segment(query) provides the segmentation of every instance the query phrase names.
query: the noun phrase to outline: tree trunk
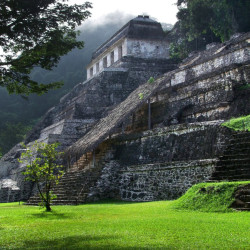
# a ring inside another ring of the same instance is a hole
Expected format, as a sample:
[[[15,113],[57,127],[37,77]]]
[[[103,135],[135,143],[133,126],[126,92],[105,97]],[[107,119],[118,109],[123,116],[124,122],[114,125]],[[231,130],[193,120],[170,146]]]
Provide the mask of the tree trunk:
[[[46,212],[51,212],[51,208],[49,203],[47,201],[45,207],[46,205]]]

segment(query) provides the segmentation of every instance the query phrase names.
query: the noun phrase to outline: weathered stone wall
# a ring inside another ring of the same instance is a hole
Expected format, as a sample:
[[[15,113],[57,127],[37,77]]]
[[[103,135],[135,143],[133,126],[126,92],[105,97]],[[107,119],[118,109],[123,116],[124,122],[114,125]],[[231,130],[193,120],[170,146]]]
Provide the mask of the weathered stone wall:
[[[27,138],[26,143],[39,139],[42,131],[51,131],[53,126],[60,130],[59,125],[62,120],[78,120],[84,123],[88,122],[88,129],[92,125],[99,119],[105,116],[110,109],[122,101],[134,90],[142,83],[148,80],[151,76],[155,78],[165,72],[173,69],[177,66],[171,61],[167,60],[160,60],[156,61],[140,59],[129,57],[131,58],[126,58],[120,62],[118,68],[110,68],[104,71],[97,76],[83,83],[78,84],[73,90],[62,98],[61,98],[60,103],[47,112],[47,113],[42,120],[33,130]]]
[[[90,131],[89,143],[95,147],[97,135],[103,136],[98,143],[107,138],[111,122],[113,130],[122,123],[131,134],[127,135],[121,135],[113,140],[115,153],[113,158],[105,166],[103,174],[96,187],[92,191],[92,197],[106,198],[111,197],[120,197],[121,199],[138,201],[145,200],[171,199],[177,197],[193,184],[199,182],[207,180],[213,171],[216,157],[223,149],[223,144],[230,133],[225,129],[221,128],[219,119],[223,120],[233,116],[249,114],[250,109],[249,98],[249,90],[241,90],[241,87],[249,83],[249,34],[245,34],[239,38],[190,57],[179,68],[163,76],[154,83],[147,83],[137,88],[141,83],[146,82],[151,76],[155,78],[175,66],[166,60],[150,60],[128,57],[123,58],[117,63],[116,68],[106,70],[83,84],[77,85],[70,93],[63,97],[58,105],[50,110],[27,138],[26,143],[31,142],[36,139],[50,143],[56,141],[62,142],[62,149],[67,147],[88,131],[95,122],[102,118],[98,131]],[[17,159],[21,154],[19,145],[1,159],[0,164],[0,191],[3,201],[12,197],[16,200],[18,187],[21,199],[30,194],[32,189],[30,184],[25,185],[22,177],[23,166],[19,165]],[[155,130],[138,133],[134,132],[147,129],[148,121],[148,104],[140,105],[147,100],[140,101],[138,94],[141,89],[149,92],[146,96],[150,97],[152,113],[152,126]],[[136,89],[128,98],[129,93]],[[126,99],[124,103],[116,105]],[[85,136],[80,139],[85,141]],[[110,115],[103,119],[109,113]]]
[[[160,60],[154,64],[152,60],[144,60],[136,59],[133,64],[133,57],[126,61],[126,67],[119,68],[110,68],[104,71],[97,76],[83,83],[78,84],[73,90],[61,99],[59,104],[48,111],[39,124],[36,125],[31,133],[27,137],[25,144],[32,143],[35,139],[39,142],[51,143],[60,142],[59,150],[63,150],[71,145],[86,133],[98,120],[106,115],[114,106],[122,101],[135,89],[142,83],[148,80],[151,76],[156,77],[168,70],[173,69],[174,64],[169,65],[169,61],[165,60]],[[4,157],[0,163],[0,171],[5,174],[0,174],[0,189],[2,185],[3,200],[14,198],[17,200],[17,194],[19,191],[19,198],[24,199],[31,194],[33,187],[29,186],[24,182],[24,178],[22,174],[22,168],[16,159],[20,157],[20,153],[15,149],[8,153],[9,157]],[[10,191],[13,188],[15,195],[7,195],[5,191],[9,188]],[[13,180],[17,184],[7,187]],[[1,184],[4,179],[4,185]]]
[[[125,166],[137,164],[148,164],[158,162],[183,161],[215,158],[222,149],[221,142],[224,141],[224,136],[222,131],[226,130],[220,126],[222,121],[213,121],[209,122],[205,122],[188,124],[175,125],[169,126],[171,127],[158,128],[139,133],[135,133],[121,136],[116,138],[116,159],[118,159],[122,166]]]
[[[164,41],[148,41],[136,39],[128,39],[127,42],[127,56],[131,56],[142,58],[158,58],[156,59],[165,58],[163,59],[169,58],[169,43],[163,40]]]
[[[137,133],[126,135],[121,135],[112,139],[114,154],[113,158],[104,166],[102,175],[95,188],[92,189],[90,195],[92,199],[119,198],[123,200],[138,201],[145,201],[167,199],[174,199],[180,196],[190,187],[194,184],[206,181],[210,179],[215,167],[217,155],[223,151],[225,142],[231,134],[230,130],[220,126],[221,122],[208,122],[178,125]]]
[[[11,151],[4,155],[0,161],[0,202],[9,202],[23,200],[27,200],[30,196],[32,192],[34,185],[33,183],[24,181],[25,177],[22,173],[25,171],[25,166],[23,166],[18,162],[18,158],[21,156],[21,152],[22,146],[18,143]]]
[[[249,82],[250,74],[250,65],[223,71],[223,73],[219,71],[211,77],[207,76],[207,78],[191,82],[188,84],[180,84],[173,88],[168,88],[158,93],[151,100],[151,127],[164,126],[175,124],[197,122],[221,119],[228,119],[232,117],[236,117],[242,115],[248,115],[250,112],[250,104],[249,99],[250,89],[241,88]],[[148,126],[148,104],[144,104],[141,109],[136,112],[126,122],[127,130],[145,130]]]
[[[119,189],[121,199],[129,201],[142,201],[165,200],[170,200],[178,198],[186,192],[188,188],[195,184],[208,181],[213,173],[215,166],[215,160],[209,160],[191,161],[180,162],[148,164],[130,166],[123,170],[121,170],[121,177]]]

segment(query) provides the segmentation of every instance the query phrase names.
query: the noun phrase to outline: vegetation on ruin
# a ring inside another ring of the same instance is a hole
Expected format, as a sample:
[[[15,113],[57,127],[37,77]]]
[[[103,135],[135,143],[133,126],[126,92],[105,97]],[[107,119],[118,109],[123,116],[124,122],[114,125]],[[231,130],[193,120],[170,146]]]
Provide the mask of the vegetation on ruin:
[[[241,181],[237,182],[229,182],[207,183],[201,183],[193,186],[181,197],[173,203],[173,208],[177,209],[208,212],[229,212],[233,210],[231,206],[235,199],[234,197],[234,193],[239,186],[247,184],[250,184],[250,181]]]
[[[250,31],[250,18],[249,14],[250,10],[250,2],[243,0],[213,0],[215,1],[207,0],[177,0],[178,11],[177,16],[178,20],[171,32],[172,40],[173,41],[170,47],[170,54],[172,58],[179,59],[185,59],[191,51],[204,49],[207,44],[214,42],[222,42],[229,39],[230,36],[238,32],[246,32]]]
[[[116,202],[91,204],[76,206],[56,206],[51,213],[44,212],[36,207],[24,206],[17,203],[0,204],[0,248],[3,249],[248,249],[250,240],[249,230],[250,224],[250,214],[246,212],[218,213],[191,211],[179,211],[172,208],[173,201],[161,201],[159,202],[137,203]]]
[[[53,186],[57,184],[64,173],[63,166],[58,164],[58,160],[62,153],[56,150],[59,144],[57,143],[48,144],[39,142],[35,142],[33,145],[29,146],[24,145],[24,149],[18,162],[26,164],[26,169],[24,173],[27,181],[32,181],[36,183],[40,198],[41,198],[41,203],[39,204],[41,207],[45,207],[47,212],[51,212],[51,204],[52,200],[57,197],[51,191]]]
[[[144,97],[144,94],[143,93],[139,93],[138,96],[141,101]]]
[[[148,80],[148,84],[149,83],[151,84],[155,82],[155,79],[152,77],[151,76]]]
[[[250,131],[250,115],[246,116],[244,116],[236,118],[233,118],[226,122],[221,125],[224,126],[225,126],[232,129],[236,131]]]

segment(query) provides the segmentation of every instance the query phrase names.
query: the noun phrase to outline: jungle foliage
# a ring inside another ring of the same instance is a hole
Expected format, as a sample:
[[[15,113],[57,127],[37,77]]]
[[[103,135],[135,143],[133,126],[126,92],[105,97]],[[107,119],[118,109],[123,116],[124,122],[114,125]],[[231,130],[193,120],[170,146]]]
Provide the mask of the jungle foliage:
[[[31,71],[30,78],[39,83],[47,83],[55,81],[58,82],[63,81],[64,85],[60,89],[54,90],[50,90],[44,95],[37,96],[36,94],[30,94],[28,98],[24,98],[23,96],[16,94],[9,94],[5,88],[0,87],[0,146],[4,155],[7,151],[17,143],[23,140],[23,138],[27,132],[40,118],[47,110],[58,102],[62,96],[69,92],[74,86],[80,82],[83,82],[86,77],[86,71],[84,69],[91,59],[92,52],[107,39],[128,20],[131,19],[131,16],[120,17],[119,22],[114,23],[111,19],[105,23],[90,26],[84,25],[79,28],[81,32],[78,38],[80,40],[84,40],[85,44],[83,49],[74,49],[66,55],[62,56],[57,66],[50,70],[46,70],[40,67],[36,67]],[[114,15],[113,18],[117,18]]]
[[[170,51],[172,58],[182,59],[186,57],[190,52],[195,50],[204,49],[205,45],[214,42],[222,42],[229,39],[231,35],[240,32],[248,32],[250,29],[250,2],[243,0],[177,0],[178,11],[177,15],[178,21],[173,29],[171,33],[173,43],[171,44]]]
[[[23,94],[28,95],[32,93],[42,94],[48,92],[49,89],[54,89],[60,87],[63,83],[55,81],[48,83],[44,82],[40,83],[31,78],[30,74],[33,68],[38,66],[44,69],[51,70],[59,61],[60,57],[75,48],[83,48],[84,42],[76,40],[78,33],[75,27],[81,25],[84,20],[90,16],[88,9],[92,7],[91,3],[87,2],[80,5],[68,5],[67,1],[55,0],[0,0],[0,45],[3,51],[0,57],[0,86],[5,87],[9,93]]]

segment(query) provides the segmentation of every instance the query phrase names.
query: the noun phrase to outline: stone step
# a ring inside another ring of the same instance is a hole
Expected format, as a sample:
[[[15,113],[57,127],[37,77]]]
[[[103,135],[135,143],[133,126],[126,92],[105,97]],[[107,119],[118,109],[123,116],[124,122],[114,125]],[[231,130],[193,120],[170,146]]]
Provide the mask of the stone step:
[[[80,189],[76,191],[79,191],[74,194],[73,193],[75,192],[69,193],[64,191],[62,192],[56,193],[52,193],[54,194],[58,197],[56,199],[60,197],[69,196],[73,197],[77,197],[79,192],[82,190]],[[28,200],[35,200],[39,199],[40,201],[40,197],[38,196],[33,196]],[[86,192],[82,192],[84,195],[84,193],[88,194]]]
[[[237,208],[238,207],[234,208],[235,210],[242,211],[250,211],[250,208],[243,208],[241,207]]]
[[[85,177],[85,178],[93,176],[97,174],[99,174],[100,171],[94,170],[92,172],[88,171],[90,172],[83,172],[80,174],[69,176],[64,176],[60,179],[61,181],[64,180],[71,180],[78,179],[80,177]]]
[[[237,148],[249,148],[250,146],[250,142],[246,141],[248,142],[244,142],[240,141],[238,142],[231,143],[228,145],[228,149],[239,147]]]
[[[219,172],[222,171],[238,170],[240,170],[240,169],[244,171],[247,170],[245,171],[250,171],[250,166],[247,164],[235,165],[231,165],[227,164],[229,165],[222,165],[216,166],[215,170]]]
[[[66,200],[62,200],[54,201],[50,204],[52,205],[75,205],[80,203],[83,201],[72,200],[64,199]],[[31,203],[26,203],[26,205],[39,205],[37,204],[41,202],[33,202]]]
[[[240,148],[230,147],[231,148],[228,148],[225,150],[225,154],[231,155],[236,154],[242,153],[243,154],[249,154],[250,152],[250,147],[244,147]]]
[[[249,194],[246,195],[242,194],[236,196],[236,198],[244,202],[250,202],[250,191],[249,189]]]
[[[52,189],[53,194],[57,195],[57,199],[53,200],[53,204],[57,205],[68,204],[74,204],[84,202],[86,198],[90,188],[95,185],[101,173],[102,169],[102,164],[108,162],[106,157],[108,148],[101,153],[96,154],[95,158],[96,162],[95,166],[93,166],[92,161],[92,153],[88,154],[88,158],[86,161],[86,156],[84,155],[78,159],[78,161],[74,163],[62,177],[58,185],[54,186]],[[30,199],[28,203],[33,204],[40,202],[40,198],[36,196]]]
[[[236,175],[238,176],[234,175],[236,176],[218,176],[214,177],[213,175],[210,179],[212,181],[240,181],[238,180],[244,181],[248,181],[250,179],[249,176],[241,175]]]
[[[249,180],[249,177],[248,176],[240,175],[235,176],[237,175],[233,176],[221,176],[211,177],[210,180],[211,181],[213,182],[214,180],[214,182],[219,181],[219,182],[224,181],[232,182],[235,181],[245,181]]]
[[[232,162],[237,163],[247,163],[249,162],[250,164],[250,157],[245,157],[247,158],[236,158],[232,159],[234,158],[230,159],[223,159],[219,160],[218,164],[219,163],[221,162],[223,163],[227,163],[228,161],[228,163]]]
[[[246,164],[238,165],[238,164],[236,165],[220,165],[215,167],[216,172],[219,171],[217,172],[226,171],[238,171],[240,170],[245,171],[249,171],[250,173],[250,165]]]
[[[70,194],[77,193],[80,189],[85,188],[86,188],[90,185],[92,185],[95,183],[89,183],[88,185],[84,186],[85,187],[80,186],[76,188],[72,188],[72,189],[65,187],[66,188],[61,187],[63,188],[57,188],[59,189],[52,190],[52,193],[57,195],[58,194]]]
[[[229,163],[218,161],[216,167],[216,168],[220,169],[221,168],[232,169],[236,169],[240,168],[245,169],[249,169],[250,167],[250,163],[248,162],[236,162],[236,163],[232,161]]]
[[[239,175],[247,177],[250,176],[250,175],[249,171],[231,171],[225,172],[227,171],[222,171],[218,172],[216,171],[213,175],[213,177],[220,176],[228,177],[235,176]]]
[[[221,160],[228,160],[239,159],[243,158],[241,159],[250,159],[250,150],[249,148],[249,152],[243,153],[243,152],[235,154],[225,154],[221,156],[217,157]]]
[[[250,139],[250,132],[244,131],[246,132],[241,132],[233,134],[232,133],[232,138],[242,138],[249,137]]]
[[[250,188],[248,189],[244,189],[240,191],[240,195],[250,195]]]
[[[216,167],[219,171],[220,168],[229,169],[240,169],[238,168],[245,169],[249,169],[250,167],[250,163],[247,162],[243,163],[244,162],[240,163],[234,163],[236,162],[226,163],[218,162]]]
[[[243,137],[238,137],[240,138],[236,137],[235,137],[229,140],[229,144],[235,144],[242,143],[246,143],[250,142],[250,136],[247,136]]]
[[[65,180],[64,180],[58,183],[60,184],[56,185],[59,186],[64,183],[72,184],[76,184],[83,183],[87,181],[90,181],[98,177],[98,175],[94,176],[89,176],[85,177],[83,176],[77,179]]]
[[[250,202],[247,202],[237,199],[233,202],[232,207],[233,208],[246,208],[250,209]]]
[[[84,197],[85,197],[89,194],[87,193],[81,193],[81,195],[79,196],[73,196],[69,197],[65,196],[61,197],[56,197],[58,198],[53,199],[52,203],[54,203],[60,201],[71,200],[73,201],[81,199]],[[38,197],[34,198],[36,197],[34,197],[27,202],[28,203],[37,203],[41,202],[41,199]]]

